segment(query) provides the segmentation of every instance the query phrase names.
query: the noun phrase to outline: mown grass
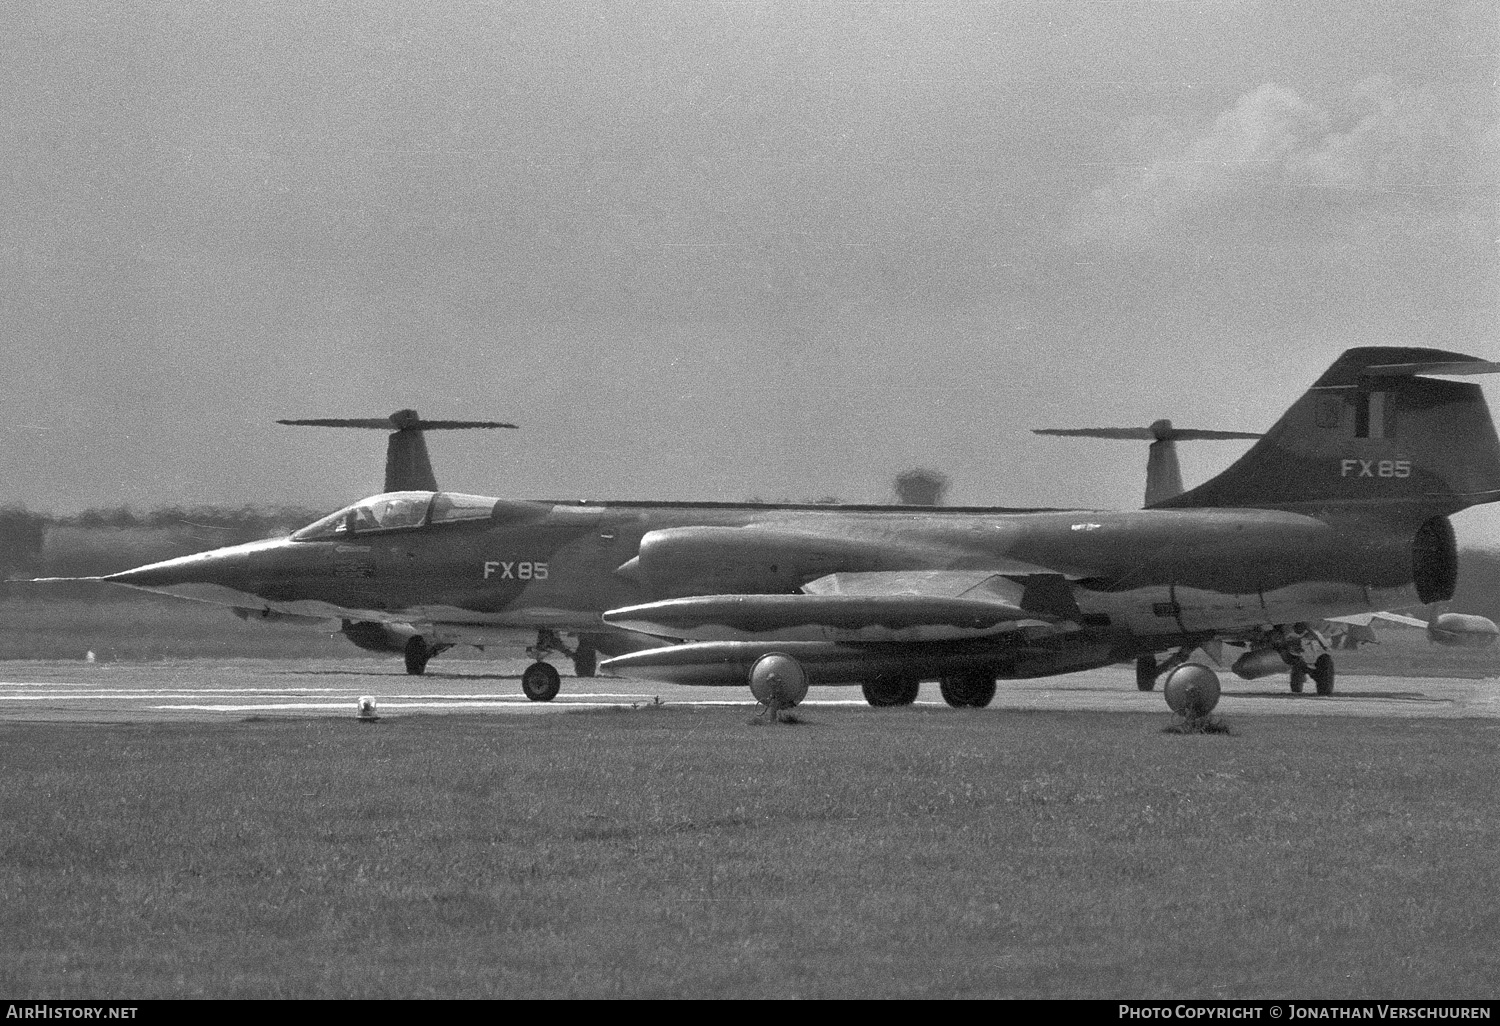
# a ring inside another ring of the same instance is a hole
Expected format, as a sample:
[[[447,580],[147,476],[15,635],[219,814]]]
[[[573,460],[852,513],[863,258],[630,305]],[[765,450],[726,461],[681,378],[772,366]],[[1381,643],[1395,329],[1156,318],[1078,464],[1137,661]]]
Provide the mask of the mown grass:
[[[1500,764],[1500,726],[1488,721],[1233,717],[1234,735],[1164,735],[1162,716],[945,710],[809,710],[797,726],[747,725],[742,710],[648,710],[594,714],[241,722],[221,725],[0,725],[0,992],[17,996],[910,997],[1482,997],[1496,992],[1500,821],[1492,796]]]

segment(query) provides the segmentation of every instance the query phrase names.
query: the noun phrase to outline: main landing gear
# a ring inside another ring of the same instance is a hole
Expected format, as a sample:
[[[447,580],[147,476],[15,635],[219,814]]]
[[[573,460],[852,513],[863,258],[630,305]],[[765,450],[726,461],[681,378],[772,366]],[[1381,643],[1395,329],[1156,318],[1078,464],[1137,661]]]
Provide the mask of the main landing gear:
[[[917,698],[920,686],[919,677],[904,675],[893,675],[875,678],[861,685],[862,692],[868,704],[874,707],[891,707],[911,705]]]
[[[1159,670],[1154,654],[1147,654],[1136,657],[1136,682],[1139,691],[1149,691],[1154,690]]]
[[[995,676],[982,672],[970,672],[950,675],[939,679],[940,691],[946,703],[955,708],[983,708],[988,706],[996,695],[997,686]],[[910,674],[892,674],[871,679],[860,686],[868,704],[874,707],[910,706],[917,699],[920,688],[920,678]]]
[[[1149,653],[1138,656],[1136,660],[1136,682],[1139,691],[1153,691],[1158,679],[1186,662],[1194,650],[1194,646],[1185,646],[1158,664],[1155,654]]]
[[[1174,713],[1190,718],[1207,716],[1217,705],[1220,695],[1220,686],[1217,673],[1207,666],[1189,661],[1197,645],[1185,645],[1159,663],[1154,653],[1140,654],[1136,660],[1136,681],[1138,689],[1143,692],[1154,690],[1159,679],[1163,680],[1163,696]]]
[[[1292,693],[1301,694],[1308,678],[1312,678],[1317,695],[1326,696],[1334,694],[1335,668],[1333,659],[1330,653],[1319,654],[1311,666],[1299,658],[1290,670],[1290,689]]]
[[[946,703],[955,708],[983,708],[988,706],[995,696],[997,687],[994,675],[981,672],[971,672],[940,678],[940,692]]]
[[[1335,667],[1333,658],[1321,636],[1303,623],[1291,626],[1286,642],[1284,658],[1290,666],[1289,681],[1291,693],[1302,694],[1307,679],[1312,678],[1317,695],[1328,696],[1334,693]]]
[[[1328,696],[1334,693],[1335,673],[1334,659],[1321,635],[1304,622],[1267,629],[1259,636],[1248,640],[1249,649],[1235,661],[1232,668],[1236,675],[1248,681],[1286,673],[1292,694],[1301,694],[1310,677],[1319,696]]]

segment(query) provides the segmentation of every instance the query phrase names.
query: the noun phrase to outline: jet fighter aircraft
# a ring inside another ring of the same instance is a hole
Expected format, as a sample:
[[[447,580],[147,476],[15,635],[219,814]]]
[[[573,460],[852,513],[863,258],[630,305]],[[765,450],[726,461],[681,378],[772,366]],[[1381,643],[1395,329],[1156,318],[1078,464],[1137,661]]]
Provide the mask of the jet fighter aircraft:
[[[381,494],[341,510],[282,540],[264,541],[166,561],[104,578],[113,583],[280,614],[410,625],[418,664],[434,648],[523,626],[592,633],[607,625],[670,643],[609,659],[607,670],[661,681],[745,686],[769,705],[795,705],[810,683],[860,685],[871,705],[909,704],[922,680],[935,679],[952,706],[988,705],[999,679],[1047,676],[1133,660],[1149,675],[1203,683],[1214,673],[1186,659],[1202,645],[1241,645],[1240,672],[1276,666],[1310,675],[1323,695],[1333,691],[1333,658],[1311,639],[1307,622],[1445,600],[1453,595],[1458,564],[1451,513],[1500,498],[1500,442],[1479,387],[1441,378],[1498,371],[1500,364],[1432,349],[1369,346],[1346,351],[1242,458],[1205,484],[1136,511],[528,501],[420,490]],[[1437,618],[1434,639],[1493,639],[1496,625],[1477,617]],[[558,693],[557,671],[539,661],[522,678],[527,696],[544,701]]]
[[[402,409],[385,418],[318,418],[277,420],[278,424],[307,427],[389,430],[383,492],[437,492],[438,486],[425,440],[425,431],[473,429],[516,429],[516,424],[492,421],[423,419],[416,410]],[[449,648],[454,643],[423,635],[419,628],[399,619],[359,620],[341,618],[341,633],[357,646],[371,651],[403,654],[409,674],[421,674],[431,657]],[[517,629],[534,632],[536,642],[526,649],[540,660],[553,652],[571,659],[577,677],[593,677],[600,652],[618,654],[654,644],[650,642],[623,643],[616,632],[600,625],[596,631],[577,635],[570,646],[564,635],[546,626],[529,624]],[[236,613],[244,618],[273,618],[275,614],[266,609],[236,607]]]

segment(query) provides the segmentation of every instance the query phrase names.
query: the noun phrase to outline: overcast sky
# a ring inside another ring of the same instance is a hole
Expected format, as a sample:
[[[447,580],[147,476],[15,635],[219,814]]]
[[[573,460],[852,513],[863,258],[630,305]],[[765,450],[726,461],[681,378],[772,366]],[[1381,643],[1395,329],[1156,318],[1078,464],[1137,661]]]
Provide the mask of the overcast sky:
[[[335,506],[379,489],[383,436],[275,426],[277,417],[380,416],[410,406],[431,417],[513,419],[523,431],[434,435],[429,442],[443,487],[508,497],[891,500],[894,473],[920,464],[949,474],[951,503],[1135,507],[1142,497],[1145,447],[1035,437],[1032,426],[1141,425],[1167,415],[1183,426],[1262,430],[1347,346],[1427,344],[1494,358],[1497,346],[1497,6],[1491,2],[808,2],[587,3],[15,0],[0,7],[0,171],[0,503],[65,514],[88,507],[259,502]],[[1189,485],[1232,460],[1243,444],[1205,443],[1182,453]],[[1500,517],[1460,518],[1461,540],[1500,545]]]

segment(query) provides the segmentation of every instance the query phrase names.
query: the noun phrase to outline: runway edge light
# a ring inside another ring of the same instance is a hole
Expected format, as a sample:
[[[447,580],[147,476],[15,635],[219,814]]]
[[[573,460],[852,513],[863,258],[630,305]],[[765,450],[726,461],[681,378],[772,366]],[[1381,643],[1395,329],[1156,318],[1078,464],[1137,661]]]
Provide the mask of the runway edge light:
[[[361,696],[356,703],[356,718],[363,721],[374,721],[379,719],[376,709],[376,700],[371,696]]]

